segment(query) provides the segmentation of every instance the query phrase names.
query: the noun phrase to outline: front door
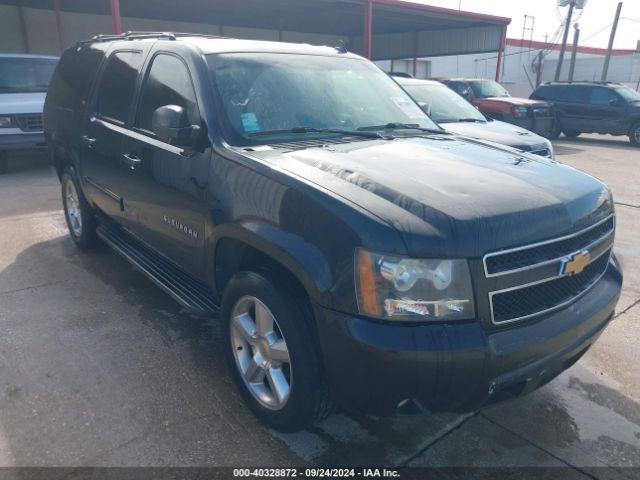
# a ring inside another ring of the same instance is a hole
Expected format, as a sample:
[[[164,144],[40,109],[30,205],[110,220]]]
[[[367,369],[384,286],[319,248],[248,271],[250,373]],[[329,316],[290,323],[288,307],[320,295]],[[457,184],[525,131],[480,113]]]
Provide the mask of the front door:
[[[121,163],[121,147],[129,118],[139,73],[143,63],[145,51],[141,50],[123,50],[112,52],[106,62],[88,111],[90,112],[82,137],[82,173],[86,194],[95,205],[109,216],[119,221],[123,221],[123,193],[127,179],[126,171]]]
[[[168,105],[177,105],[185,110],[192,125],[201,125],[200,114],[190,73],[186,63],[179,57],[169,53],[158,52],[154,55],[149,62],[139,95],[131,133],[123,141],[122,156],[129,164],[129,178],[125,186],[125,213],[133,234],[180,266],[203,279],[205,273],[204,250],[205,235],[204,222],[206,211],[206,189],[211,149],[197,147],[195,139],[193,145],[181,146],[172,145],[161,140],[153,133],[152,122],[153,114],[157,108]]]
[[[626,105],[622,100],[615,92],[608,88],[602,87],[593,87],[591,91],[587,121],[587,131],[609,133],[620,133],[622,124],[621,121],[624,115]]]

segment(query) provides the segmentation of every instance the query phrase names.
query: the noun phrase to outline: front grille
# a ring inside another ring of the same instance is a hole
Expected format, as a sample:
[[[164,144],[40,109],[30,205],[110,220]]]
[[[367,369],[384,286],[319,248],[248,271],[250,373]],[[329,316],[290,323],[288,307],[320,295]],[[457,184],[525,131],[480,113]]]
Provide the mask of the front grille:
[[[529,286],[523,287],[508,291],[491,294],[492,314],[494,323],[499,323],[525,319],[541,313],[559,308],[579,297],[598,281],[606,269],[608,264],[611,250],[607,250],[604,254],[593,261],[580,273],[572,276],[565,276]]]
[[[17,115],[14,117],[17,125],[22,131],[29,132],[38,132],[43,130],[42,114],[27,114],[25,115]]]
[[[613,215],[585,230],[569,236],[524,247],[489,254],[485,256],[485,271],[488,276],[503,274],[529,266],[560,258],[583,249],[595,242],[613,233],[615,221]]]

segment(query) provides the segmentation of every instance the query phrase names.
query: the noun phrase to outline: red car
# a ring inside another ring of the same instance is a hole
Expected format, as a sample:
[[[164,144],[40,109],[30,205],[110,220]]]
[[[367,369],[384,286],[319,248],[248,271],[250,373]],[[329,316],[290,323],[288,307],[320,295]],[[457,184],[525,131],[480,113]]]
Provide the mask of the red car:
[[[552,136],[555,119],[553,106],[547,102],[509,96],[509,92],[497,82],[487,79],[447,79],[441,81],[473,104],[483,113],[492,118],[514,124],[547,137]]]

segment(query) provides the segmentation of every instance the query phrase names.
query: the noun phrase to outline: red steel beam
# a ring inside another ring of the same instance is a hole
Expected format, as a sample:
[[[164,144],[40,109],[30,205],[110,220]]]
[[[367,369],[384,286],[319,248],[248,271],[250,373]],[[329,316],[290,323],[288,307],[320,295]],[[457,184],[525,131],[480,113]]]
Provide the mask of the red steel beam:
[[[500,39],[497,61],[495,80],[498,81],[500,80],[500,70],[502,65],[504,49],[505,48],[507,31],[507,27],[505,24],[502,29],[502,33]]]
[[[55,15],[56,23],[57,34],[58,38],[60,53],[64,52],[64,37],[63,33],[62,24],[60,4],[60,0],[53,0],[54,11]]]
[[[372,53],[372,28],[373,6],[373,0],[368,0],[365,5],[364,20],[363,47],[363,53],[366,58],[371,59]]]
[[[113,26],[113,30],[114,34],[118,35],[123,32],[122,25],[120,10],[120,4],[119,0],[110,0],[111,13]]]

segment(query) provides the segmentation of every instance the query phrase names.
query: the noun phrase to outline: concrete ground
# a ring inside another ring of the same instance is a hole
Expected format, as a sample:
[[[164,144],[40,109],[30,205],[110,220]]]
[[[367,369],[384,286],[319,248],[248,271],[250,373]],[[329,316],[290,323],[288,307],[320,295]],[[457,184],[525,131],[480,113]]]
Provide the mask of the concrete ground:
[[[0,176],[0,466],[263,466],[267,465],[508,466],[559,466],[572,468],[571,477],[633,478],[634,472],[623,467],[640,466],[640,187],[640,152],[621,138],[586,136],[573,140],[562,139],[557,142],[558,159],[601,178],[612,187],[617,203],[618,232],[615,247],[625,266],[624,292],[615,319],[594,347],[577,364],[542,389],[523,399],[469,415],[443,415],[426,418],[382,419],[339,413],[307,431],[287,436],[264,429],[244,407],[223,364],[215,328],[206,321],[194,318],[107,247],[91,253],[79,253],[69,240],[60,207],[58,180],[49,168],[25,170]],[[609,470],[592,470],[600,466],[617,467]]]

